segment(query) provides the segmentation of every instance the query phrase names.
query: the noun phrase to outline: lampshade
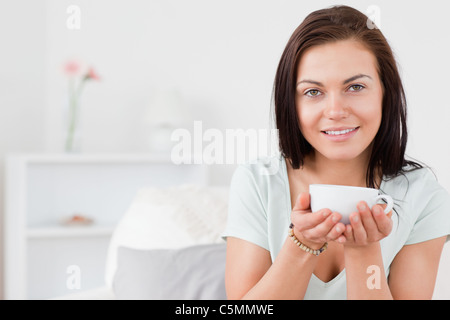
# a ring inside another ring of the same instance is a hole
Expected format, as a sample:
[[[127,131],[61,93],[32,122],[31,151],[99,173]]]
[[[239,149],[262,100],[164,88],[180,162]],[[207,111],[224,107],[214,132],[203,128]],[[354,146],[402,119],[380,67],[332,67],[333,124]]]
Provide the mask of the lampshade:
[[[148,106],[144,121],[148,125],[154,127],[168,127],[175,128],[184,126],[189,122],[190,116],[189,108],[185,102],[179,90],[172,88],[168,89],[163,89],[155,90],[149,99]]]

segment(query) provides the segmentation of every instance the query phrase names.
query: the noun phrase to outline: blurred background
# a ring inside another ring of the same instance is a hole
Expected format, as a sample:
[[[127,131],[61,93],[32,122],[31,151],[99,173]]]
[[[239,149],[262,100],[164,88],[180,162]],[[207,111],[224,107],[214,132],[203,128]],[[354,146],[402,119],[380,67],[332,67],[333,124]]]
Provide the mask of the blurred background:
[[[70,86],[89,74],[78,100],[80,108],[79,131],[82,138],[73,153],[82,154],[162,154],[170,152],[171,145],[164,145],[168,134],[178,127],[193,131],[194,121],[202,121],[203,130],[211,128],[223,132],[227,129],[262,129],[271,127],[271,97],[274,76],[280,56],[291,33],[311,11],[335,4],[347,4],[367,14],[377,14],[381,30],[391,44],[399,63],[409,105],[409,142],[407,153],[432,167],[444,187],[450,191],[450,148],[448,126],[450,119],[450,103],[448,97],[450,66],[450,26],[448,22],[449,2],[441,0],[411,1],[372,0],[368,1],[326,1],[264,0],[228,1],[194,0],[85,0],[23,0],[11,1],[1,0],[0,5],[0,181],[5,179],[5,157],[11,154],[64,154],[67,124],[64,120],[70,107]],[[235,165],[211,165],[208,184],[213,185],[228,185]],[[5,202],[4,183],[0,182],[0,201]],[[3,204],[0,208],[0,222],[4,229]],[[4,279],[0,274],[0,297],[2,297]],[[1,241],[0,258],[2,263],[4,249]]]

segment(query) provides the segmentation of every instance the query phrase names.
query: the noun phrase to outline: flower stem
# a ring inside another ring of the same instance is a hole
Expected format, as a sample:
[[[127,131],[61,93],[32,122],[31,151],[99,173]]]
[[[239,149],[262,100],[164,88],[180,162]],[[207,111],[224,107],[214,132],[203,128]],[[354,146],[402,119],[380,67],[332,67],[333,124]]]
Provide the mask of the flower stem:
[[[85,82],[84,80],[80,83],[77,91],[74,90],[73,86],[73,82],[71,82],[70,87],[71,95],[70,92],[69,109],[69,124],[68,133],[66,141],[65,148],[66,152],[71,152],[73,147],[73,143],[75,130],[77,122],[79,105],[79,99]]]

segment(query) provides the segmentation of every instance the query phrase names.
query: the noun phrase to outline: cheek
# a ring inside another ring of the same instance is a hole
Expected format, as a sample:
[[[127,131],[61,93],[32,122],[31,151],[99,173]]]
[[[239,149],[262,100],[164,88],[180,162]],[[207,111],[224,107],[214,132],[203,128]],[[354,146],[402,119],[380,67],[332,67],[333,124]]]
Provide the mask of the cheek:
[[[382,87],[380,85],[376,93],[375,92],[373,98],[374,104],[373,102],[372,108],[369,108],[370,115],[368,116],[372,118],[372,120],[377,132],[382,120],[382,109],[383,91]]]
[[[359,118],[364,121],[366,127],[368,128],[376,134],[380,126],[382,118],[382,110],[381,103],[379,104],[374,104],[371,106],[367,106],[366,108],[362,108],[359,112]]]
[[[319,121],[321,117],[320,112],[314,112],[314,109],[305,107],[301,108],[302,107],[297,107],[297,113],[299,121],[299,125],[303,135],[304,135],[306,139],[309,135],[309,133],[317,130],[316,128]]]
[[[310,102],[304,100],[297,96],[296,101],[296,107],[299,124],[301,130],[304,135],[309,131],[313,130],[318,124],[322,116],[321,108],[320,105],[315,104],[311,104]]]
[[[354,116],[359,119],[360,123],[367,129],[374,130],[378,131],[378,129],[381,123],[382,115],[382,97],[383,97],[381,88],[373,88],[366,94],[354,98],[347,103],[353,107],[351,109]]]

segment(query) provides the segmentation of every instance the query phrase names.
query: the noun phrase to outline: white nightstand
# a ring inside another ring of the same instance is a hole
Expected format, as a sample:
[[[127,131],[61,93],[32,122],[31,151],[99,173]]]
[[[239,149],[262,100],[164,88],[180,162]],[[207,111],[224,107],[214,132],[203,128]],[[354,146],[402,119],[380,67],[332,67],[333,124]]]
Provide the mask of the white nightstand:
[[[127,209],[139,188],[156,186],[163,187],[188,183],[208,185],[208,166],[188,164],[176,165],[172,163],[169,156],[147,155],[68,155],[61,155],[10,155],[6,157],[5,184],[4,251],[5,299],[43,299],[90,289],[104,284],[105,261],[109,240],[116,224]],[[61,220],[74,214],[80,214],[93,218],[93,223],[85,226],[68,226],[61,224]],[[71,276],[79,276],[80,288],[72,288]],[[74,270],[80,274],[73,274]]]

